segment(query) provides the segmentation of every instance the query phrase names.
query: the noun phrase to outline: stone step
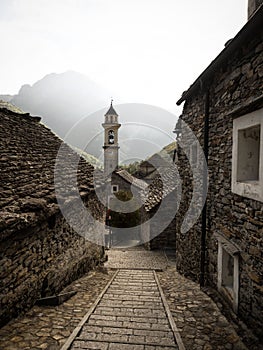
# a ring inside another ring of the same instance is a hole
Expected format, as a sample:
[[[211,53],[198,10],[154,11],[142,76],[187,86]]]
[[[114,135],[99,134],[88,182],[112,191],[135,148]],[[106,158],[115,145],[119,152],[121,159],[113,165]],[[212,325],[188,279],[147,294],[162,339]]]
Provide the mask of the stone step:
[[[170,327],[168,323],[168,322],[163,324],[161,323],[154,323],[146,322],[148,320],[144,319],[143,320],[144,322],[132,321],[128,321],[129,318],[127,318],[127,321],[110,320],[100,319],[92,319],[90,318],[88,325],[89,329],[93,331],[102,332],[102,328],[112,327],[117,328],[128,328],[132,329],[145,330],[170,331]],[[102,324],[98,325],[98,322]],[[84,326],[83,329],[85,328]]]
[[[155,335],[158,331],[138,330],[133,330],[122,328],[108,328],[109,333],[95,333],[88,331],[83,330],[80,334],[76,339],[78,341],[94,341],[94,340],[102,342],[115,342],[131,344],[161,346],[159,345],[166,346],[175,346],[175,341],[172,332],[163,332],[163,336]],[[161,333],[161,331],[158,332]]]

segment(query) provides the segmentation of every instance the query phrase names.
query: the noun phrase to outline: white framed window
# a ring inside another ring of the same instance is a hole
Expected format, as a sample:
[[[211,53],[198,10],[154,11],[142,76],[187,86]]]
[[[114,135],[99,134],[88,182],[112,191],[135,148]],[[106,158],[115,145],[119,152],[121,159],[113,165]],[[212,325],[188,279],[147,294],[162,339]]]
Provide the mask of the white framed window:
[[[234,311],[236,312],[238,311],[239,297],[239,259],[240,249],[221,235],[216,233],[216,238],[218,241],[218,280],[217,284],[219,292],[225,296],[232,305]]]
[[[233,120],[233,138],[232,161],[232,192],[240,195],[246,197],[260,201],[263,201],[263,108]]]
[[[114,193],[118,192],[119,188],[119,186],[117,185],[112,185],[111,189],[112,187],[112,193]]]

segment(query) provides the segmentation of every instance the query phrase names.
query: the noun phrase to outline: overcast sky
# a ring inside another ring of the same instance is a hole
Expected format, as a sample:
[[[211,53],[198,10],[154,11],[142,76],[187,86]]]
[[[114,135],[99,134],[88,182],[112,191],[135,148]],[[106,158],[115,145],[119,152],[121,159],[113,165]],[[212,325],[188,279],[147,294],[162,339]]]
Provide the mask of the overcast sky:
[[[0,35],[1,39],[0,54],[0,93],[16,94],[23,83],[32,84],[47,74],[54,72],[58,73],[68,70],[73,70],[83,73],[96,82],[109,90],[117,103],[134,102],[153,104],[174,112],[176,103],[180,96],[224,47],[225,42],[236,34],[246,22],[247,12],[247,0],[93,0],[0,0]]]

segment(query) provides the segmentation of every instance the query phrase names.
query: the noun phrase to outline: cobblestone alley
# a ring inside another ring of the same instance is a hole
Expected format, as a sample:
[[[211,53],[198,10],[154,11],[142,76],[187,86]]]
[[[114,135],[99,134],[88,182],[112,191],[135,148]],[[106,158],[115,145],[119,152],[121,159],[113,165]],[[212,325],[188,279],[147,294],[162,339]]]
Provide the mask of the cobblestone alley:
[[[201,291],[197,284],[186,279],[177,273],[173,262],[162,252],[147,252],[141,248],[123,249],[108,250],[109,259],[104,267],[100,267],[68,286],[64,291],[74,291],[78,293],[59,306],[53,307],[35,306],[24,315],[10,322],[0,330],[1,343],[0,349],[4,350],[27,349],[103,349],[108,350],[121,349],[136,350],[187,349],[191,350],[228,349],[247,349],[238,334],[240,328],[229,322],[208,295]],[[249,338],[244,338],[251,349],[260,349],[259,344],[253,344],[253,336]]]

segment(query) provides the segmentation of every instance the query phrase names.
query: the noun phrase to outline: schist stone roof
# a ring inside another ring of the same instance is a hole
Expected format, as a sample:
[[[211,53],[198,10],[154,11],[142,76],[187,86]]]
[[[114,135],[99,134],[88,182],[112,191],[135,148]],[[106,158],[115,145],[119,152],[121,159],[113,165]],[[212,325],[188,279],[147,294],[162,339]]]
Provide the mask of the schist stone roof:
[[[170,163],[171,159],[170,158],[166,159],[160,155],[159,154],[155,154],[148,159],[140,164],[141,167],[150,167],[150,166],[157,169],[157,168],[164,167],[170,167]]]
[[[175,190],[178,184],[177,179],[177,173],[172,165],[169,168],[159,169],[159,173],[158,173],[144,193],[144,197],[146,198],[144,205],[145,211],[149,211],[161,203],[162,199],[163,199],[169,194]]]
[[[149,168],[155,169],[154,165],[153,165],[149,162],[147,160],[143,161],[141,164],[140,162],[140,166],[139,164],[140,168],[144,167]]]
[[[116,171],[117,176],[118,175],[126,181],[131,184],[135,186],[139,189],[144,190],[149,185],[146,182],[133,176],[130,174],[125,170],[119,170],[121,171]]]
[[[58,176],[58,183],[63,189],[62,198],[65,193],[65,201],[70,201],[77,194],[71,186],[69,179],[73,176],[77,179],[78,184],[76,188],[81,197],[84,197],[94,190],[93,185],[93,166],[89,164],[60,139],[41,123],[39,117],[33,117],[26,114],[18,114],[6,109],[0,109],[0,230],[2,238],[16,231],[33,225],[40,220],[45,219],[59,211],[55,193],[54,176],[55,163],[59,149],[62,150],[61,155],[61,159],[66,159],[61,176]],[[78,161],[75,172],[69,160],[73,158]],[[68,179],[64,183],[63,179]],[[71,193],[72,197],[67,195]]]

